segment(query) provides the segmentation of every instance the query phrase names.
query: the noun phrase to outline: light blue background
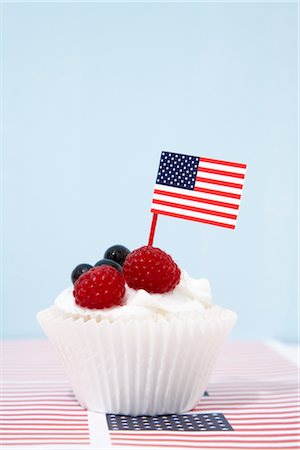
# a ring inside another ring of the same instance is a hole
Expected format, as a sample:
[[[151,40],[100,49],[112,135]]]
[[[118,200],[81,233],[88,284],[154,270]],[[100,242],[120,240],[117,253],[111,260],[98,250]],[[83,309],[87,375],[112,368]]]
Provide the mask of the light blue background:
[[[38,336],[42,334],[35,320],[35,312],[50,305],[58,292],[69,284],[70,271],[80,262],[96,262],[108,246],[119,242],[133,249],[146,244],[151,220],[149,209],[161,150],[212,157],[248,163],[248,172],[236,231],[163,217],[159,218],[155,244],[172,254],[179,264],[196,277],[207,277],[211,281],[215,302],[238,312],[239,320],[233,335],[236,339],[273,337],[288,340],[296,339],[297,136],[297,3],[192,3],[188,4],[138,3],[12,3],[3,5],[3,208],[4,242],[3,257],[4,337]]]

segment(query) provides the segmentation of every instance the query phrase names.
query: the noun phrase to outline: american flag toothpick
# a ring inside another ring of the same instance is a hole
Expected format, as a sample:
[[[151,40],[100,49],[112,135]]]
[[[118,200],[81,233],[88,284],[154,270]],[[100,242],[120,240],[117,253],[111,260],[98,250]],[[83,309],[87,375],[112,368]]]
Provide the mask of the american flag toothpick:
[[[149,239],[149,246],[153,243],[158,214],[190,220],[232,229],[235,229],[246,170],[246,164],[239,163],[167,152],[162,152],[152,202],[151,211],[153,215]]]

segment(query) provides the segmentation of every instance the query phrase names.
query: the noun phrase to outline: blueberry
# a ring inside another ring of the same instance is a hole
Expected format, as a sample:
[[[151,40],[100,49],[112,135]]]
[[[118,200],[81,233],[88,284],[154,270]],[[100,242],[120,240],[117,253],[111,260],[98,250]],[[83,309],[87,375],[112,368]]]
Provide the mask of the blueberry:
[[[112,260],[123,266],[125,260],[127,256],[130,252],[127,248],[121,245],[114,245],[106,250],[104,257],[105,258]]]
[[[71,279],[73,283],[74,284],[79,277],[84,273],[88,271],[88,270],[92,268],[92,266],[88,264],[83,263],[81,264],[77,265],[72,272],[71,277]]]
[[[122,273],[122,269],[121,265],[114,261],[110,259],[103,259],[99,261],[94,265],[96,266],[107,265],[111,266],[115,268],[120,272]]]

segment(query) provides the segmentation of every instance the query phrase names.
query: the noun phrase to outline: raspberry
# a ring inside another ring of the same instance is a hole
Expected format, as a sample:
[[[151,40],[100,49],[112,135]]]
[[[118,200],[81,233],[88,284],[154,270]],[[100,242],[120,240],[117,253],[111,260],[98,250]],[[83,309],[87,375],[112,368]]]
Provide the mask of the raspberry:
[[[92,309],[97,309],[108,308],[114,306],[121,305],[125,292],[125,281],[123,275],[116,269],[111,266],[101,265],[102,266],[97,266],[82,274],[77,280],[74,285],[74,289],[73,294],[77,305]]]
[[[126,258],[123,268],[124,277],[129,287],[136,289],[143,289],[150,293],[165,293],[173,290],[179,282],[181,273],[177,265],[170,256],[160,249],[149,246],[145,246],[131,252]]]

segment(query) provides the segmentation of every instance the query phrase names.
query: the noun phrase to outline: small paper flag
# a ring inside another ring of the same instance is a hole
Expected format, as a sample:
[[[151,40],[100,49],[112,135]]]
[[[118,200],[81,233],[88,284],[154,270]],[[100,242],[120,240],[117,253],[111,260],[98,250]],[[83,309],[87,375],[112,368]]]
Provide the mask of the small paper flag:
[[[162,152],[152,202],[151,212],[156,216],[160,214],[199,222],[234,229],[236,224],[243,186],[246,170],[246,164],[239,163],[167,152]]]

